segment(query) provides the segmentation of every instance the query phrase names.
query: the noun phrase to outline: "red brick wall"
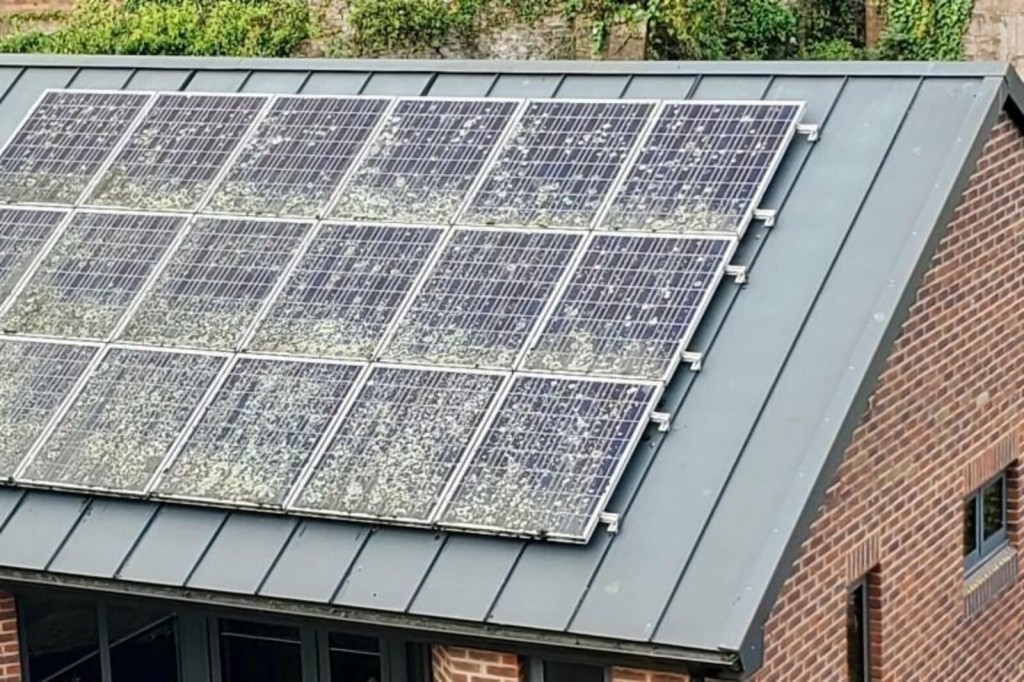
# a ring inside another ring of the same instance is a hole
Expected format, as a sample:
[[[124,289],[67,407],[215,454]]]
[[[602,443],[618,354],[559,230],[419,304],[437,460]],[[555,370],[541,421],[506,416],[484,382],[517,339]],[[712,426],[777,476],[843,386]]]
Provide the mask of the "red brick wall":
[[[1024,424],[1024,134],[1004,115],[993,130],[952,222],[929,267],[916,300],[815,522],[766,625],[765,663],[754,679],[761,681],[846,680],[845,605],[848,586],[870,571],[875,649],[874,678],[887,681],[920,680],[1024,680],[1024,589],[1013,564],[1012,582],[969,619],[965,609],[965,572],[962,555],[963,501],[973,488],[1019,457]],[[1020,473],[1015,471],[1010,486],[1011,544],[1020,549]]]
[[[14,596],[6,592],[0,592],[0,682],[21,682],[21,669],[15,603]]]
[[[515,654],[450,647],[434,646],[431,650],[433,678],[434,682],[518,682],[525,678],[525,670],[519,657]]]
[[[655,672],[651,671],[617,667],[612,669],[610,682],[689,682],[689,677],[685,675]]]

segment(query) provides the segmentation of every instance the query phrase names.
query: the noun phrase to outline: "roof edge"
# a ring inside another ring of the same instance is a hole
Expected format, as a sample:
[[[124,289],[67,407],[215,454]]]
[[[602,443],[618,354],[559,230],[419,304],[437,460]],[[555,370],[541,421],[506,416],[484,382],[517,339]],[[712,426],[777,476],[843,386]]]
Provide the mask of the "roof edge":
[[[986,77],[993,76],[1006,77],[1014,68],[1006,62],[886,62],[877,61],[849,62],[810,61],[718,62],[681,61],[491,60],[430,60],[287,58],[261,58],[99,55],[0,54],[0,66],[46,68],[50,67],[293,71],[332,71],[545,74],[584,75],[710,75],[733,76],[753,75],[824,76]]]
[[[862,376],[849,399],[843,399],[844,385],[838,386],[830,403],[846,401],[848,407],[832,438],[826,457],[793,529],[772,569],[768,584],[737,649],[744,674],[756,671],[763,663],[764,628],[786,580],[824,500],[826,491],[841,463],[855,430],[880,379],[892,350],[919,290],[932,258],[953,217],[999,114],[1009,105],[1016,107],[1024,102],[1024,85],[1011,66],[1007,73],[989,79],[997,82],[996,93],[975,130],[964,130],[972,137],[971,145],[959,164],[944,201],[930,217],[926,214],[922,219],[923,242],[917,251],[912,270],[900,292],[886,324],[876,343],[870,340],[871,330],[864,330],[857,345],[865,349],[871,348]],[[761,557],[761,561],[770,561],[767,550]],[[733,621],[739,618],[734,611]]]
[[[733,652],[711,651],[533,630],[526,628],[470,623],[407,614],[276,599],[253,595],[231,594],[175,586],[153,585],[90,577],[62,575],[49,572],[4,567],[0,569],[0,581],[7,586],[44,587],[85,590],[105,594],[168,600],[193,606],[243,610],[251,612],[269,612],[278,616],[316,619],[362,626],[373,630],[399,632],[456,644],[507,647],[511,646],[539,652],[571,652],[606,661],[610,665],[628,665],[652,667],[678,672],[682,666],[691,672],[714,671],[729,676],[739,672],[739,657]]]

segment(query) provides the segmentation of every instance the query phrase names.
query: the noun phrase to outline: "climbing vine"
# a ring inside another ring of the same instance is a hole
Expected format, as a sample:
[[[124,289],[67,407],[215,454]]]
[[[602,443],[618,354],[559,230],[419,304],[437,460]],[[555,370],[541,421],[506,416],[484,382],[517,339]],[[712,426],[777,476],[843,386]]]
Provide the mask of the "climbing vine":
[[[968,28],[973,8],[973,0],[890,0],[886,9],[886,31],[882,39],[879,50],[880,56],[890,59],[929,60],[958,60],[964,58],[963,38]]]

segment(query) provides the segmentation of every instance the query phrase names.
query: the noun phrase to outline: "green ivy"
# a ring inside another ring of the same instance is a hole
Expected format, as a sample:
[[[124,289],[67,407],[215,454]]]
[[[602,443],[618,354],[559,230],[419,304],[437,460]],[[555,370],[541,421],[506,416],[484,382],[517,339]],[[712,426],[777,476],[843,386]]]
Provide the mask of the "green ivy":
[[[0,39],[0,52],[40,52],[77,54],[187,55],[280,57],[292,55],[310,32],[309,10],[304,0],[126,0],[119,5],[108,0],[79,0],[69,22],[54,32],[29,31],[18,32]]]
[[[973,8],[973,0],[889,0],[886,13],[886,30],[882,38],[879,50],[880,56],[887,59],[924,60],[959,60],[964,58],[963,38],[968,28]]]

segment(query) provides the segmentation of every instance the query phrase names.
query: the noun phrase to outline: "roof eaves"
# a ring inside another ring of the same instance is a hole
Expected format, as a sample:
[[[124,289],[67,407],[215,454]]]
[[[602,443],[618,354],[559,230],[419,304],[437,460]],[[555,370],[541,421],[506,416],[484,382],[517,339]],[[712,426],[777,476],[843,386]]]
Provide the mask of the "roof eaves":
[[[951,220],[989,136],[989,132],[1014,92],[1024,95],[1024,84],[1011,72],[985,77],[986,91],[994,96],[978,99],[979,115],[968,118],[960,137],[971,141],[962,157],[949,165],[949,175],[943,189],[944,200],[933,205],[934,210],[922,212],[912,233],[916,236],[905,245],[902,262],[892,276],[897,285],[885,290],[875,309],[892,311],[882,329],[872,325],[863,330],[850,364],[864,368],[861,372],[851,372],[847,380],[837,386],[826,420],[839,425],[832,433],[824,465],[813,483],[811,493],[792,503],[802,506],[793,531],[777,542],[785,542],[780,554],[767,545],[751,572],[752,582],[766,581],[768,589],[749,591],[733,604],[732,616],[724,629],[727,636],[723,648],[738,651],[744,673],[756,671],[762,663],[764,627],[786,579],[824,499],[826,490],[833,478],[880,377],[933,256]],[[824,444],[819,440],[807,449],[809,459]]]

